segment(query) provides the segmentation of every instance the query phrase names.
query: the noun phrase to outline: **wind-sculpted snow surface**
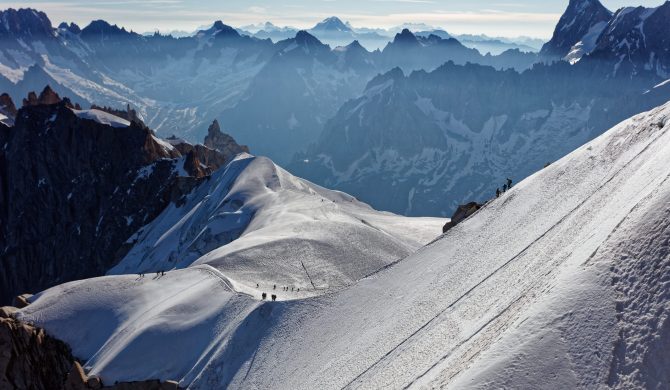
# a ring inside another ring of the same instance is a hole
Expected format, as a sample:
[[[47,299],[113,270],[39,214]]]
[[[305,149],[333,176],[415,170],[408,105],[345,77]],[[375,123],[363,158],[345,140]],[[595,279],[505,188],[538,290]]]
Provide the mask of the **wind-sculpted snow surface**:
[[[218,287],[217,274],[200,267],[171,272],[156,280],[137,280],[132,276],[116,276],[64,285],[41,294],[19,316],[36,323],[74,346],[74,354],[89,361],[85,364],[107,380],[159,377],[181,380],[181,385],[196,389],[222,388],[325,389],[354,388],[600,388],[667,388],[669,371],[670,253],[670,104],[625,122],[516,186],[425,248],[342,291],[308,299],[262,304],[226,290],[227,282]],[[178,276],[190,279],[182,284],[169,280]],[[177,344],[194,339],[187,349]]]

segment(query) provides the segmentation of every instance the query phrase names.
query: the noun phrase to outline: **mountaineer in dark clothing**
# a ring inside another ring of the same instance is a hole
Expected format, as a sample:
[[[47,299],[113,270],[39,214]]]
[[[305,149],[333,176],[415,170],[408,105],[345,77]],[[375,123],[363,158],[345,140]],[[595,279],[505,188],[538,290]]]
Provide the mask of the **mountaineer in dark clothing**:
[[[503,187],[503,191],[501,192],[505,193],[507,190],[507,184],[504,184]]]
[[[499,188],[496,188],[496,198],[499,198],[501,193]]]
[[[507,185],[508,189],[511,189],[512,187],[512,179],[508,178],[505,180],[507,181]]]
[[[272,301],[276,301],[277,296],[274,294],[271,296],[272,300]]]
[[[264,293],[262,293],[262,300],[265,300],[267,297],[267,295],[264,291]]]

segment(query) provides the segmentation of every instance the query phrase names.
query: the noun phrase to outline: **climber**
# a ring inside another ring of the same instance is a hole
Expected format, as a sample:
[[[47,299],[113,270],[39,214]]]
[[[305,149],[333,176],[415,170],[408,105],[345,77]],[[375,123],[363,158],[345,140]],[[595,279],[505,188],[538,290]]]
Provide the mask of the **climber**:
[[[496,198],[499,198],[501,193],[499,188],[496,188]]]
[[[512,187],[512,179],[508,178],[505,180],[507,181],[507,185],[508,189],[511,189]]]
[[[502,192],[504,193],[506,192],[508,188],[507,184],[505,184],[504,183]]]
[[[264,291],[262,294],[262,300],[265,300],[267,296],[267,295]]]
[[[276,301],[277,296],[274,294],[271,296],[272,300],[272,301]]]

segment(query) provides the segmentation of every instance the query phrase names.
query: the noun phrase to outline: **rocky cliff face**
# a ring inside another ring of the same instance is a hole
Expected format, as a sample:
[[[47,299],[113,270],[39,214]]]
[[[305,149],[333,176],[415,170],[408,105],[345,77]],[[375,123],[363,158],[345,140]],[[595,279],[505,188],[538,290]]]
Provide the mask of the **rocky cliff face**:
[[[12,296],[25,292],[37,292],[56,284],[104,274],[123,253],[123,244],[136,230],[154,218],[173,200],[178,200],[204,177],[225,163],[226,159],[222,154],[206,148],[190,146],[193,150],[182,155],[179,149],[153,135],[152,131],[137,122],[127,122],[98,110],[78,111],[47,88],[41,95],[26,98],[26,105],[18,111],[14,127],[0,126],[0,302],[9,302]],[[234,149],[232,140],[228,149]]]
[[[73,364],[74,360],[69,347],[64,343],[46,334],[44,330],[15,320],[9,315],[8,308],[0,308],[0,389],[29,389],[42,390],[61,389]]]
[[[15,117],[17,112],[17,110],[11,98],[7,93],[3,93],[0,97],[0,123],[9,126],[13,126]]]
[[[178,382],[153,380],[107,384],[99,376],[88,376],[72,354],[69,345],[47,334],[44,329],[16,320],[13,316],[17,309],[13,307],[0,307],[0,389],[7,390],[13,389],[20,390],[26,389],[37,390],[81,390],[98,389],[121,390],[178,390]]]

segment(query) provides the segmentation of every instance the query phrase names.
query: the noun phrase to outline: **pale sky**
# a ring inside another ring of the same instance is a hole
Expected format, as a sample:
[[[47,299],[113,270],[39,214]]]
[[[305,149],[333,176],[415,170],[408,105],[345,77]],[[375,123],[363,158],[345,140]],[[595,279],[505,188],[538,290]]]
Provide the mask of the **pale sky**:
[[[523,35],[544,38],[550,37],[561,14],[568,4],[568,0],[467,0],[236,0],[48,0],[12,1],[0,0],[0,9],[32,7],[46,12],[55,26],[63,21],[74,22],[83,27],[92,20],[101,19],[140,32],[159,30],[163,31],[178,30],[193,31],[196,27],[210,24],[217,19],[235,27],[269,21],[279,25],[288,25],[300,28],[308,28],[326,17],[337,16],[357,27],[393,27],[406,22],[423,23],[442,28],[453,33],[468,33],[510,37]],[[651,7],[661,5],[664,0],[601,0],[604,5],[614,11],[620,7],[641,5]]]

